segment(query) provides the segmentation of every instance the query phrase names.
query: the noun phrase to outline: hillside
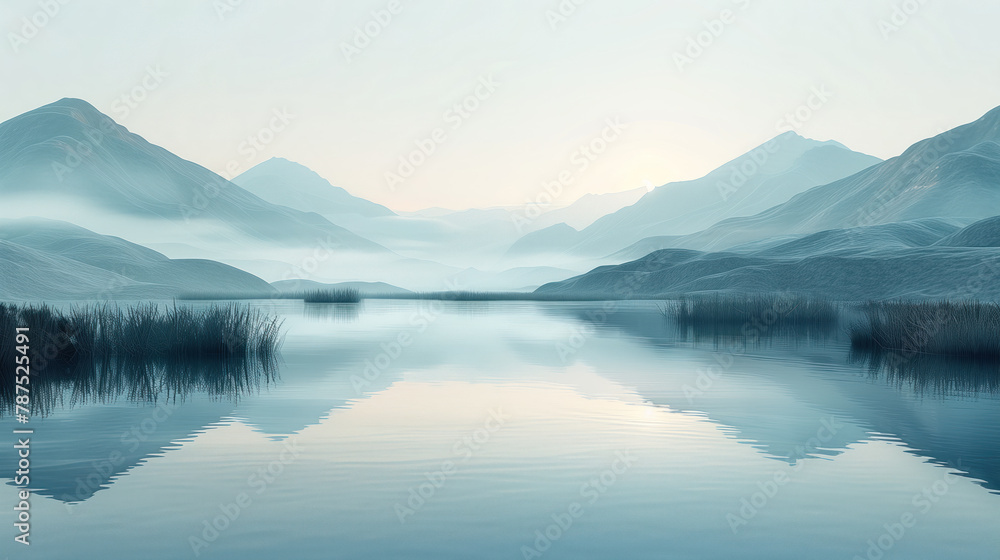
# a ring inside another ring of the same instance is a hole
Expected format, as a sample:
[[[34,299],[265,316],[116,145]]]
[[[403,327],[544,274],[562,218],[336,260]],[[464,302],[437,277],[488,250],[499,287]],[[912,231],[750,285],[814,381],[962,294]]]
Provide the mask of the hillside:
[[[168,298],[187,292],[214,292],[225,291],[266,293],[274,291],[266,282],[246,272],[218,262],[196,259],[170,259],[160,253],[115,237],[101,235],[68,223],[39,219],[0,220],[0,299]]]
[[[581,276],[541,286],[536,292],[546,294],[571,294],[634,298],[664,298],[699,292],[775,292],[788,291],[845,300],[908,298],[957,298],[1000,299],[1000,281],[970,282],[977,278],[995,278],[1000,272],[994,251],[972,248],[958,250],[933,247],[899,250],[900,251],[842,253],[801,258],[779,258],[729,253],[706,253],[672,249],[658,251],[641,259],[620,265],[600,267]]]
[[[1000,216],[996,216],[976,222],[940,240],[935,244],[945,247],[1000,247]]]

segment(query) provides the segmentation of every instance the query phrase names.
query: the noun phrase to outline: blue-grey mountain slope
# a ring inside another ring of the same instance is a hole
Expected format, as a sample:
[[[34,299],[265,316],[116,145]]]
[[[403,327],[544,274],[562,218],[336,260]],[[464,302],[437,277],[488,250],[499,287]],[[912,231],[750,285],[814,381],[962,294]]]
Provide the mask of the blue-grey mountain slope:
[[[909,298],[1000,299],[1000,251],[990,246],[947,246],[945,240],[961,238],[960,232],[989,230],[997,221],[989,219],[964,229],[944,220],[926,220],[824,231],[750,251],[705,252],[686,249],[663,249],[623,264],[604,266],[570,279],[541,286],[537,293],[579,294],[642,298],[668,297],[697,292],[765,292],[788,291],[846,300]]]
[[[937,245],[948,247],[991,247],[1000,248],[1000,216],[996,216],[978,221],[961,230],[954,233],[937,242]]]
[[[519,243],[511,252],[511,256],[534,254],[562,255],[566,253],[599,257],[615,252],[648,237],[693,234],[728,218],[753,215],[783,202],[813,187],[846,177],[880,162],[878,158],[854,152],[835,142],[817,142],[790,132],[781,135],[720,167],[700,179],[666,184],[651,191],[634,204],[599,219],[570,240],[559,244]]]
[[[101,235],[71,224],[51,220],[26,218],[17,220],[0,220],[0,299],[32,300],[39,299],[140,298],[160,298],[171,297],[187,292],[218,292],[222,291],[268,293],[275,291],[264,280],[238,269],[215,261],[196,259],[170,259],[160,253],[115,237]]]
[[[125,129],[84,101],[64,99],[0,123],[0,204],[6,210],[5,217],[39,216],[66,221],[95,231],[118,236],[162,252],[172,258],[205,258],[238,266],[270,281],[307,275],[324,282],[405,278],[412,287],[433,288],[462,267],[450,267],[429,259],[399,254],[316,213],[305,212],[266,201],[201,166],[185,160]],[[357,214],[345,214],[352,219],[377,220],[395,216],[362,217]]]
[[[27,207],[34,214],[60,219],[69,219],[81,226],[101,229],[145,243],[161,230],[165,241],[181,242],[176,234],[196,234],[194,243],[207,246],[232,243],[264,242],[282,246],[314,246],[319,238],[340,250],[373,253],[389,253],[383,247],[334,224],[319,215],[272,204],[261,199],[203,167],[183,159],[129,131],[81,99],[63,99],[0,123],[0,198],[8,208]]]
[[[825,230],[935,218],[947,219],[967,225],[978,220],[1000,214],[1000,108],[996,108],[978,120],[916,143],[900,155],[846,178],[808,190],[785,203],[752,216],[729,219],[700,232],[678,239],[673,246],[703,250],[720,250],[753,241],[783,235],[812,233]]]
[[[589,193],[582,196],[567,206],[552,208],[544,207],[540,208],[544,213],[524,223],[522,227],[523,232],[535,231],[559,224],[564,224],[578,230],[587,227],[604,216],[636,203],[640,199],[648,192],[645,186],[620,192],[597,194]],[[522,212],[526,213],[526,209],[522,208]]]
[[[540,287],[536,293],[553,294],[604,295],[611,297],[660,298],[699,292],[794,292],[845,300],[908,298],[1000,299],[1000,264],[995,253],[969,247],[954,252],[932,247],[881,253],[822,255],[813,257],[784,259],[728,253],[703,253],[680,249],[666,249],[622,265],[600,267],[584,275]]]
[[[386,207],[352,195],[343,189],[332,185],[318,174],[307,167],[283,158],[274,157],[262,162],[234,178],[232,182],[266,201],[305,212],[314,212],[334,220],[339,216],[352,214],[366,217],[389,216],[396,215]]]

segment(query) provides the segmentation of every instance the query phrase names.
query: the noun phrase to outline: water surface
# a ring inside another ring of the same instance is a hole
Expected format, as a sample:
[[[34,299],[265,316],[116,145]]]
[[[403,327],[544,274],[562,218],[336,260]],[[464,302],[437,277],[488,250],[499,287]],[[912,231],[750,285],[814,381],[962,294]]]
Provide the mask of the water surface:
[[[16,558],[176,559],[181,558],[502,558],[603,559],[617,558],[845,558],[881,553],[883,558],[996,558],[1000,547],[1000,411],[995,384],[927,383],[928,376],[884,371],[876,364],[852,358],[841,334],[784,333],[749,345],[732,337],[678,332],[652,303],[441,302],[368,300],[359,306],[307,305],[293,300],[255,303],[286,318],[287,335],[277,376],[233,393],[151,387],[138,403],[126,393],[76,395],[67,388],[45,418],[34,418],[32,547],[25,551],[6,539],[0,550]],[[16,494],[7,477],[0,499],[13,505]],[[949,364],[934,364],[931,379],[947,378]],[[2,464],[14,465],[12,450],[6,445]],[[0,421],[7,432],[15,425],[7,416]],[[11,508],[1,517],[10,528]]]

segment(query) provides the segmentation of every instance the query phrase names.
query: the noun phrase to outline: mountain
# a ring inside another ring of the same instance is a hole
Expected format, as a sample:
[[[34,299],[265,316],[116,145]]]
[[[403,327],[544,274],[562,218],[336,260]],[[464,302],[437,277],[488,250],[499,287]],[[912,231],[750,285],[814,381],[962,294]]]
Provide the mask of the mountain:
[[[234,178],[232,182],[268,202],[288,207],[305,212],[314,212],[335,220],[338,215],[351,214],[367,217],[390,216],[396,215],[385,207],[361,198],[353,196],[345,190],[334,186],[318,174],[307,167],[283,158],[274,157],[262,162]]]
[[[216,292],[225,291],[267,293],[275,290],[260,278],[233,267],[215,261],[192,259],[170,259],[160,253],[116,237],[101,235],[69,223],[35,218],[0,221],[0,299],[170,298],[185,292]]]
[[[757,249],[746,252],[760,256],[790,258],[802,258],[820,255],[845,254],[880,253],[891,250],[906,249],[931,246],[959,230],[960,226],[946,220],[929,218],[907,222],[901,222],[864,227],[830,230],[810,234],[788,241],[780,240],[772,246],[753,245]],[[731,250],[740,252],[740,246]]]
[[[533,252],[540,247],[566,246],[573,243],[580,232],[565,223],[559,223],[540,230],[534,231],[525,235],[516,241],[508,250],[505,256],[513,256]]]
[[[934,218],[949,219],[965,225],[1000,213],[1000,107],[976,121],[953,129],[913,145],[900,155],[846,178],[808,190],[779,205],[752,216],[729,219],[700,232],[679,239],[674,246],[704,250],[721,250],[740,244],[782,235],[812,233],[824,230]]]
[[[183,159],[129,131],[81,99],[63,99],[0,123],[0,201],[13,212],[66,220],[88,228],[125,237],[145,245],[156,243],[185,243],[227,255],[245,245],[266,243],[279,248],[299,247],[312,249],[320,239],[335,251],[361,252],[367,254],[391,254],[387,249],[334,224],[319,215],[269,203],[203,167]]]
[[[421,255],[440,254],[432,249],[436,238],[452,236],[446,224],[418,224],[438,233],[429,240],[430,249],[402,255],[316,213],[303,211],[268,202],[201,166],[185,160],[125,129],[84,101],[66,98],[0,123],[0,202],[7,218],[37,216],[70,222],[91,230],[124,238],[174,258],[201,258],[232,264],[270,281],[307,276],[320,282],[404,280],[414,289],[438,289],[448,276],[468,266],[467,262],[451,267]],[[354,219],[365,223],[370,232],[393,231],[383,226],[385,220],[399,218],[391,214],[368,217],[355,213],[342,215],[345,222]],[[387,237],[406,243],[423,244],[419,226]]]
[[[804,138],[792,132],[787,132],[718,168],[700,179],[666,184],[650,192],[633,204],[601,218],[580,232],[569,244],[520,246],[509,254],[513,257],[530,253],[559,255],[567,252],[578,255],[601,256],[617,251],[648,237],[682,235],[695,233],[725,219],[752,215],[782,202],[813,187],[848,176],[880,162],[878,158],[854,152],[834,141],[822,142]]]
[[[642,239],[625,248],[618,251],[599,260],[614,263],[620,263],[626,261],[637,259],[654,251],[674,247],[677,241],[682,236],[655,236]]]
[[[843,299],[926,298],[930,297],[1000,299],[1000,283],[990,280],[1000,273],[996,248],[1000,235],[1000,107],[975,121],[914,144],[899,156],[832,183],[814,187],[788,201],[752,216],[728,219],[698,233],[664,241],[673,245],[621,265],[599,267],[583,275],[539,287],[539,293],[597,293],[644,297],[711,291],[797,291]]]

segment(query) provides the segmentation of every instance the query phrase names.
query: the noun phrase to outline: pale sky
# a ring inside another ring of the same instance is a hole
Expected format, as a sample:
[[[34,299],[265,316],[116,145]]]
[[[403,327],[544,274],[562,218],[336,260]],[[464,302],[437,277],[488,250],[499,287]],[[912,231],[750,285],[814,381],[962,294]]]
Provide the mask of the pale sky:
[[[991,1],[875,0],[729,0],[695,1],[608,0],[386,1],[161,0],[157,1],[5,0],[0,8],[4,44],[0,46],[0,121],[63,97],[81,97],[146,139],[229,177],[275,155],[302,163],[352,193],[402,211],[438,206],[455,209],[522,204],[562,174],[570,180],[555,203],[562,206],[587,193],[611,192],[700,176],[779,133],[781,117],[812,101],[809,119],[790,125],[806,137],[837,140],[856,150],[887,159],[916,141],[977,118],[1000,103],[1000,4]],[[392,189],[385,174],[399,171],[399,159],[416,149],[418,140],[435,149]],[[704,47],[679,69],[677,58],[700,35]],[[346,56],[345,49],[366,26],[376,35]],[[604,149],[582,166],[581,144]],[[471,108],[464,116],[448,109],[463,101]],[[121,98],[134,92],[140,100],[129,107]],[[605,127],[617,119],[625,128],[616,133]],[[245,142],[250,135],[259,136],[258,149]],[[49,1],[55,16],[39,15]]]

